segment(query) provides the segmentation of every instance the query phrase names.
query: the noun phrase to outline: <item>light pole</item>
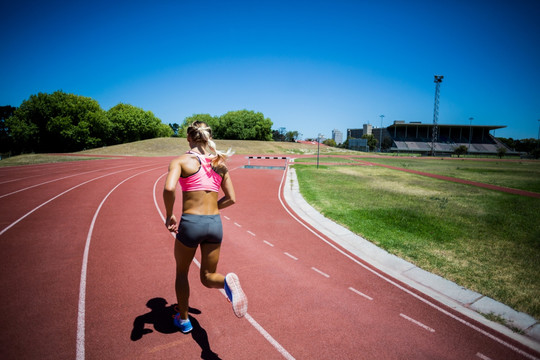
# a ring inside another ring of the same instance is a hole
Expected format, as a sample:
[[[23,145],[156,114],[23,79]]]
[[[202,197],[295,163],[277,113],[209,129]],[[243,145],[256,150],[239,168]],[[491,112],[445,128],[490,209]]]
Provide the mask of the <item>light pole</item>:
[[[321,135],[319,132],[317,139],[318,146],[317,159],[317,170],[319,167],[319,163],[320,147],[320,143]]]
[[[382,152],[382,137],[383,117],[384,119],[385,115],[380,115],[381,120],[380,135],[379,148],[379,152]]]
[[[472,135],[472,121],[475,119],[472,117],[469,118],[470,124],[469,141],[468,152],[470,152],[471,141]]]
[[[434,108],[433,123],[433,128],[431,148],[431,155],[434,156],[435,154],[435,144],[438,140],[438,123],[439,107],[440,85],[444,77],[440,75],[434,75],[434,82],[436,83],[435,96]]]

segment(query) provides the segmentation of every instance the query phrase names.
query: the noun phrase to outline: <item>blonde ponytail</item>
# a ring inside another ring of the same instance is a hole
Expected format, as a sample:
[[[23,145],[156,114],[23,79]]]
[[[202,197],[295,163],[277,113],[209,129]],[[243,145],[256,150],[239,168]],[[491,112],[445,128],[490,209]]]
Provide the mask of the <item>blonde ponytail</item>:
[[[212,135],[211,128],[205,123],[201,121],[195,121],[188,127],[187,134],[194,143],[201,144],[206,148],[208,148],[213,155],[212,164],[215,168],[223,164],[224,164],[227,159],[235,153],[230,148],[226,153],[217,150],[216,145],[212,139]]]
[[[215,155],[213,159],[212,160],[212,164],[215,168],[225,163],[229,157],[233,155],[234,153],[230,147],[227,151],[228,152],[223,152],[216,149],[216,146],[213,140],[209,139],[207,144],[210,151],[214,153]]]

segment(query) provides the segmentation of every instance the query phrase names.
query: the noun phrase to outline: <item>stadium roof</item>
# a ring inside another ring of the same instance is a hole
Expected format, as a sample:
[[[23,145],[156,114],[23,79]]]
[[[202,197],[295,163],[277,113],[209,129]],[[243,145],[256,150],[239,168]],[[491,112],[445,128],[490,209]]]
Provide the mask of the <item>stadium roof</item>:
[[[438,124],[437,126],[441,128],[446,127],[446,128],[453,127],[465,127],[470,128],[468,127],[477,128],[483,128],[491,130],[492,130],[504,128],[507,126],[489,125],[475,125],[455,124]],[[431,127],[434,125],[431,123],[411,122],[407,123],[404,121],[394,121],[394,124],[388,126],[388,128],[397,127],[410,126]]]

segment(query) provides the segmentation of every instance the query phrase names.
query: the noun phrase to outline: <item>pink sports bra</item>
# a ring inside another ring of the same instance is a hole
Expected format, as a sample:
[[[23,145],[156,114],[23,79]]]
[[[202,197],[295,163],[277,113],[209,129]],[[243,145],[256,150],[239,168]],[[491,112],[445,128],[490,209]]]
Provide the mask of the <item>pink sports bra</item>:
[[[179,181],[182,191],[197,191],[202,190],[215,192],[219,192],[222,180],[222,178],[212,167],[210,158],[194,152],[189,151],[186,153],[196,155],[201,165],[196,173],[193,174],[186,177],[180,177]]]

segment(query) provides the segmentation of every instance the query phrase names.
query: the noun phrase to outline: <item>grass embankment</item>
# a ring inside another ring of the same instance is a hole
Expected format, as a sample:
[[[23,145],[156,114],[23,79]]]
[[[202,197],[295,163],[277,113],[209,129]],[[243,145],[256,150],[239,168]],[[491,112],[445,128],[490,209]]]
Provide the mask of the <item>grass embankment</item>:
[[[176,156],[187,150],[187,142],[185,138],[159,138],[130,143],[99,148],[83,151],[75,154],[88,155],[95,155],[95,157],[73,157],[60,154],[28,154],[16,156],[0,160],[0,167],[5,166],[12,166],[65,161],[75,161],[99,158],[100,155],[111,156],[147,156],[151,157],[162,156]],[[264,155],[279,154],[283,155],[296,154],[317,154],[317,145],[305,144],[286,142],[230,140],[216,140],[216,145],[219,150],[226,150],[230,147],[237,155]],[[321,146],[319,150],[321,154],[357,154],[359,153],[347,150]]]
[[[293,165],[297,171],[301,192],[308,202],[323,214],[390,252],[420,267],[540,319],[540,216],[540,199],[514,195],[435,179],[375,166],[320,166],[318,170],[315,165]],[[419,160],[418,164],[412,159],[397,159],[392,165],[408,168],[419,166],[419,170],[466,178],[492,183],[499,183],[499,172],[492,169],[498,165],[486,162],[475,162],[451,163],[453,174],[438,160]],[[523,167],[524,171],[504,170],[504,186],[516,187],[520,184],[528,190],[538,189],[539,184],[538,169],[540,163],[525,165],[517,163],[509,166]],[[376,161],[390,163],[384,158]]]

